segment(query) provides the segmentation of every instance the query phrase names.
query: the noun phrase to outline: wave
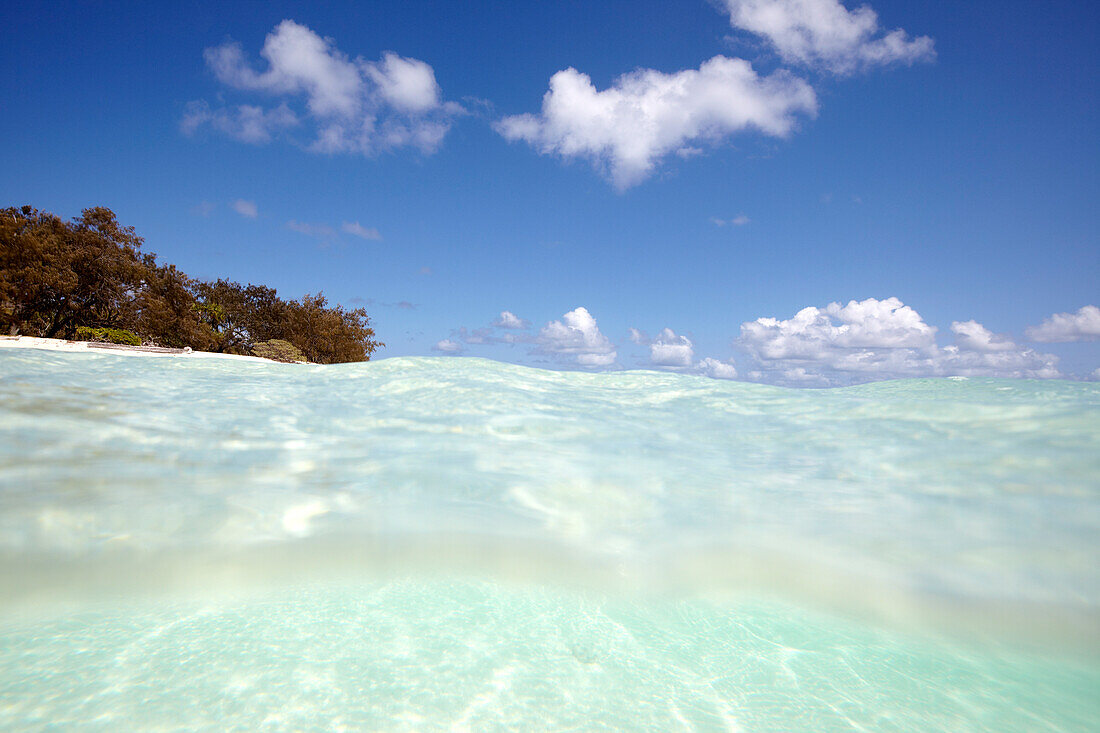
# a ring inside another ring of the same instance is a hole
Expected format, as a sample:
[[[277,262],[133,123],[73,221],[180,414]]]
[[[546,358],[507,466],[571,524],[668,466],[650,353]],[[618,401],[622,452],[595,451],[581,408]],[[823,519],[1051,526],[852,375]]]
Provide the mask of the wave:
[[[1100,520],[1100,385],[1016,380],[905,380],[829,390],[795,390],[658,372],[564,373],[473,359],[404,358],[325,367],[165,356],[150,359],[5,347],[0,359],[0,728],[100,723],[128,728],[193,727],[508,728],[1084,730],[1100,713],[1094,695],[1100,676],[1100,576],[1094,555]]]
[[[1018,380],[904,380],[828,390],[797,390],[657,372],[580,373],[547,371],[477,359],[397,358],[363,364],[313,367],[181,358],[129,359],[120,356],[7,349],[0,359],[0,412],[5,440],[0,451],[0,554],[17,565],[32,556],[64,566],[74,559],[221,556],[223,562],[261,546],[264,553],[293,552],[317,562],[307,543],[345,542],[355,557],[385,557],[394,547],[442,566],[464,554],[490,567],[514,556],[561,577],[593,576],[593,582],[710,592],[747,589],[833,599],[830,603],[879,616],[951,616],[930,607],[1044,609],[1001,617],[1085,617],[1100,607],[1100,578],[1093,561],[1100,518],[1100,388],[1093,384]],[[1047,623],[1095,638],[1095,624]]]

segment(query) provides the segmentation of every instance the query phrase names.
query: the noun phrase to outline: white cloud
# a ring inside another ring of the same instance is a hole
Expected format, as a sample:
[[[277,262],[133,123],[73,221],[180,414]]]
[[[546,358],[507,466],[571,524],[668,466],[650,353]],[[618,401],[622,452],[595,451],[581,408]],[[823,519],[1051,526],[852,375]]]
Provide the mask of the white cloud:
[[[609,354],[588,353],[578,354],[576,358],[579,365],[588,368],[607,367],[614,364],[616,358],[616,354],[614,351]]]
[[[956,335],[956,342],[961,348],[988,353],[1012,351],[1017,350],[1017,346],[1006,336],[994,334],[978,322],[972,320],[964,322],[952,322],[951,329]]]
[[[1044,320],[1039,326],[1029,327],[1024,333],[1031,341],[1051,343],[1056,342],[1091,341],[1100,339],[1100,308],[1094,305],[1085,305],[1075,313],[1057,313]]]
[[[679,368],[691,367],[694,355],[693,344],[686,336],[678,335],[669,328],[664,328],[650,344],[650,362],[656,366]]]
[[[732,26],[766,38],[785,62],[821,68],[839,74],[847,74],[873,67],[897,63],[909,65],[919,61],[930,61],[936,57],[932,38],[924,36],[912,38],[902,28],[886,32],[879,25],[876,13],[867,4],[850,11],[837,0],[725,0]]]
[[[431,110],[441,105],[440,92],[432,67],[425,62],[414,59],[401,57],[391,52],[386,52],[380,64],[369,64],[365,66],[368,75],[378,86],[379,93],[394,107],[407,112],[420,113]]]
[[[710,221],[717,226],[722,227],[727,225],[739,226],[743,226],[750,223],[751,219],[749,217],[742,213],[731,219],[723,219],[716,217],[711,217]]]
[[[708,357],[698,362],[695,366],[696,370],[710,377],[720,379],[735,379],[738,374],[732,360],[724,362],[710,357]]]
[[[584,307],[579,307],[563,315],[561,321],[551,321],[540,330],[537,340],[538,346],[537,352],[558,356],[574,356],[578,364],[585,367],[594,367],[609,366],[615,363],[617,356],[616,347],[599,331],[596,321]]]
[[[668,74],[644,68],[619,77],[609,89],[598,91],[588,76],[571,67],[553,74],[540,113],[505,117],[494,126],[509,141],[526,141],[543,154],[556,154],[566,158],[587,158],[604,171],[619,190],[638,183],[651,174],[662,158],[700,143],[714,143],[731,134],[750,129],[783,138],[794,128],[796,113],[816,114],[816,96],[810,85],[783,69],[761,78],[746,60],[717,56],[703,63],[698,70],[690,69]]]
[[[978,351],[968,350],[955,345],[945,347],[936,354],[934,376],[982,376],[1016,378],[1050,379],[1063,377],[1057,366],[1059,360],[1057,356],[1037,352],[1033,349],[1020,347],[1013,344],[1013,350],[991,351]]]
[[[258,217],[258,208],[255,202],[242,199],[237,199],[231,203],[231,207],[235,212],[244,217],[254,219]]]
[[[725,362],[709,357],[694,363],[694,344],[688,337],[677,334],[669,328],[662,329],[655,338],[651,339],[645,332],[635,328],[629,328],[629,339],[636,344],[649,346],[650,350],[649,365],[689,374],[698,374],[721,379],[734,379],[738,375],[732,360]]]
[[[762,379],[779,382],[836,384],[887,378],[954,375],[1047,378],[1060,376],[1055,356],[1020,347],[1005,337],[995,335],[974,321],[952,323],[957,343],[941,348],[935,342],[935,329],[924,322],[917,312],[896,298],[880,300],[871,298],[863,301],[804,308],[791,319],[762,318],[742,324],[740,343],[756,360]]]
[[[486,326],[472,329],[462,327],[451,333],[452,337],[463,343],[473,345],[534,343],[535,339],[530,333],[521,333],[530,328],[530,322],[520,318],[510,311],[505,310],[500,313],[499,317]]]
[[[336,232],[328,225],[321,223],[312,223],[302,222],[295,220],[290,220],[286,223],[286,227],[291,230],[311,237],[320,238],[330,238],[334,236]]]
[[[530,322],[525,319],[521,319],[510,311],[505,310],[501,312],[499,318],[491,324],[497,328],[503,329],[520,330],[526,329],[530,327]]]
[[[463,111],[458,104],[443,101],[430,64],[388,52],[377,63],[346,56],[330,40],[291,20],[284,20],[268,34],[260,54],[267,63],[267,69],[255,71],[239,44],[230,42],[205,50],[204,60],[220,82],[234,89],[267,93],[292,99],[305,97],[305,108],[315,127],[315,138],[309,147],[316,152],[369,154],[410,145],[428,154],[437,149],[456,115]],[[181,126],[188,134],[208,123],[219,131],[250,143],[270,142],[275,132],[300,122],[285,101],[273,110],[243,105],[234,112],[228,109],[211,110],[204,101],[190,104]]]
[[[514,345],[524,343],[534,343],[538,340],[526,330],[530,328],[531,323],[525,319],[520,318],[510,311],[505,310],[500,313],[499,317],[486,326],[470,329],[464,326],[452,331],[450,340],[454,343],[470,345],[480,345],[503,344]]]
[[[378,230],[372,227],[370,228],[364,227],[358,222],[349,222],[345,221],[342,225],[342,231],[351,235],[367,240],[381,240],[382,238]]]
[[[433,351],[445,353],[459,353],[463,351],[463,346],[459,343],[450,339],[444,339],[437,342],[432,348]]]
[[[741,342],[756,356],[769,360],[801,358],[812,359],[840,350],[859,348],[926,348],[934,344],[935,329],[925,324],[918,314],[895,297],[881,301],[871,298],[861,302],[851,301],[845,306],[833,303],[822,309],[811,306],[803,309],[790,319],[761,318],[741,325]]]
[[[310,112],[317,115],[351,115],[358,111],[363,94],[364,82],[356,64],[335,48],[330,40],[322,38],[307,27],[285,19],[266,37],[261,56],[268,61],[268,69],[260,74],[251,68],[240,45],[230,42],[203,51],[207,64],[221,82],[235,88],[285,94],[303,92],[307,95]]]
[[[182,132],[189,136],[207,124],[218,132],[243,142],[253,144],[263,144],[271,141],[273,136],[282,130],[299,125],[298,117],[284,104],[268,110],[252,105],[241,105],[234,108],[224,108],[212,110],[206,102],[200,100],[188,103],[180,124]]]

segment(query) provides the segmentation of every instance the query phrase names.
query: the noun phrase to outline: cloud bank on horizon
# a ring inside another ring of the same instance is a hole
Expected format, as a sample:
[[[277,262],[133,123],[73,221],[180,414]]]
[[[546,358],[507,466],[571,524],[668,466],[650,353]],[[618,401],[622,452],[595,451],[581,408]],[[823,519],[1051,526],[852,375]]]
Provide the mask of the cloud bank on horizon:
[[[1025,378],[1057,378],[1063,376],[1057,367],[1058,357],[1019,346],[1005,336],[996,336],[976,321],[952,322],[955,343],[940,348],[935,339],[937,329],[927,324],[915,310],[893,297],[882,300],[851,301],[846,305],[832,303],[823,308],[811,306],[801,310],[790,319],[762,318],[741,324],[739,343],[755,361],[757,369],[748,376],[789,383],[834,384],[886,378],[930,376],[987,376]]]
[[[1052,343],[1100,340],[1100,308],[1093,305],[1088,305],[1081,308],[1075,313],[1062,313],[1054,314],[1039,325],[1027,329],[1026,334],[1029,339],[1037,342]]]
[[[733,358],[723,361],[710,356],[697,360],[693,340],[666,327],[653,339],[640,329],[630,328],[624,341],[648,348],[648,357],[629,366],[730,379],[737,378],[784,385],[832,386],[895,378],[956,376],[1047,379],[1069,377],[1058,369],[1058,357],[1017,343],[1008,335],[994,333],[974,320],[951,322],[952,343],[942,346],[936,342],[937,328],[926,323],[917,311],[895,297],[805,307],[788,319],[764,317],[742,323],[732,346],[748,358],[747,372],[739,372]],[[469,346],[502,343],[531,345],[529,353],[566,368],[593,369],[623,368],[618,345],[600,331],[595,317],[582,306],[546,323],[537,333],[508,334],[507,340],[492,334],[497,329],[529,330],[531,323],[506,310],[490,327],[471,330],[459,328],[432,349],[445,354],[464,354]],[[1028,338],[1037,342],[1049,336],[1067,340],[1100,339],[1100,309],[1089,304],[1074,314],[1055,314],[1040,326],[1027,329]],[[1065,325],[1067,317],[1073,321],[1072,329]]]
[[[366,155],[410,146],[427,155],[437,150],[462,107],[455,102],[444,102],[431,65],[387,51],[379,61],[351,58],[336,48],[333,41],[294,21],[285,19],[268,34],[260,53],[268,67],[260,72],[253,68],[239,43],[231,42],[205,49],[204,60],[219,82],[232,89],[262,93],[282,99],[278,105],[267,109],[254,105],[212,108],[204,99],[189,103],[180,125],[188,136],[206,127],[246,143],[265,144],[284,131],[301,126],[311,128],[312,141],[306,144],[309,150],[322,153],[357,153]],[[293,111],[290,104],[305,96],[305,113]]]

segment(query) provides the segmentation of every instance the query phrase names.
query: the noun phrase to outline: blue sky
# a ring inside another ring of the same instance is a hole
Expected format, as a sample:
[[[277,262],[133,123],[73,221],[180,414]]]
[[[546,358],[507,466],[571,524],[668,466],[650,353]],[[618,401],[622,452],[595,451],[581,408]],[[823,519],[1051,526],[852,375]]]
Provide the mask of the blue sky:
[[[455,353],[561,368],[654,368],[810,386],[913,375],[1089,376],[1100,362],[1100,228],[1099,8],[1084,2],[872,3],[870,12],[836,0],[680,0],[676,2],[260,4],[21,4],[0,9],[2,201],[72,216],[88,205],[107,205],[145,237],[149,249],[193,275],[270,284],[289,297],[322,290],[335,302],[369,308],[387,356]]]

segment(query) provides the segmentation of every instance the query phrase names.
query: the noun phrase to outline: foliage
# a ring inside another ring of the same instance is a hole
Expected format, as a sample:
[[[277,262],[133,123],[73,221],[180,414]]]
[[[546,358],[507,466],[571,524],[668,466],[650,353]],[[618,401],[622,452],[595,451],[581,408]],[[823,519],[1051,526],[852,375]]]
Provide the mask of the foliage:
[[[303,353],[288,341],[281,339],[273,339],[252,345],[252,355],[283,362],[303,362],[307,361]]]
[[[219,343],[215,329],[197,317],[196,300],[192,291],[193,281],[173,265],[159,266],[151,256],[147,256],[147,271],[143,287],[135,300],[135,328],[152,341],[163,346],[178,348],[189,347],[196,350],[210,351]]]
[[[201,317],[215,332],[218,344],[214,350],[232,353],[247,353],[250,344],[286,337],[288,326],[286,319],[290,308],[286,302],[278,298],[274,289],[259,285],[243,286],[239,283],[220,279],[212,283],[197,283],[195,289],[198,299],[197,308]]]
[[[138,335],[129,330],[105,327],[98,328],[85,326],[79,326],[76,330],[76,339],[82,341],[91,341],[140,346],[143,342]]]
[[[0,327],[6,326],[10,334],[26,333],[48,337],[72,337],[78,325],[116,326],[133,318],[133,296],[141,287],[146,268],[138,252],[143,242],[130,227],[121,227],[110,210],[100,207],[86,209],[80,217],[67,224],[52,214],[23,207],[0,210]]]
[[[340,306],[329,307],[323,294],[319,293],[315,296],[307,294],[300,301],[290,301],[288,321],[291,330],[288,337],[312,362],[325,363],[355,362],[368,360],[375,349],[383,344],[371,340],[375,333],[369,326],[369,319],[365,309],[345,310]]]
[[[347,310],[338,305],[329,306],[323,294],[304,296],[300,301],[280,299],[273,288],[224,280],[205,282],[192,279],[173,265],[158,264],[154,254],[140,251],[144,241],[129,227],[120,226],[111,210],[101,207],[90,208],[67,224],[55,215],[28,207],[0,209],[0,332],[49,337],[73,337],[79,328],[130,330],[139,338],[164,346],[242,354],[254,353],[256,347],[280,339],[311,362],[326,363],[367,360],[379,346],[365,309]]]

